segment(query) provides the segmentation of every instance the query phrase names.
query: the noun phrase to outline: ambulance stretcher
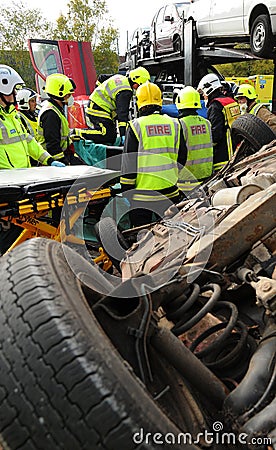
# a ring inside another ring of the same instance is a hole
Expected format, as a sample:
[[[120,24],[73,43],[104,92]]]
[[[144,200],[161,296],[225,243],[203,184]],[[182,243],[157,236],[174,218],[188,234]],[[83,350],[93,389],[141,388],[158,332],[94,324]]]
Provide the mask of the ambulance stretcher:
[[[64,242],[83,243],[84,241],[71,232],[76,222],[84,212],[89,205],[95,206],[109,200],[112,195],[112,188],[121,173],[111,170],[85,166],[68,166],[66,167],[37,167],[25,169],[0,170],[0,222],[2,230],[8,229],[11,223],[22,228],[22,232],[9,248],[8,252],[21,243],[28,239],[35,237],[42,237]],[[105,253],[100,248],[100,255],[95,262],[105,261]],[[66,206],[66,214],[61,214],[62,209]]]

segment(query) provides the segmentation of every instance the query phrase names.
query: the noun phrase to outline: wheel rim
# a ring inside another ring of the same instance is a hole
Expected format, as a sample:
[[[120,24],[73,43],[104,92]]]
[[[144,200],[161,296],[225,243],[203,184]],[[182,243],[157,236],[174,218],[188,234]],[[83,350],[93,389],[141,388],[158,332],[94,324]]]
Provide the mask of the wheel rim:
[[[253,46],[256,51],[261,51],[264,46],[266,35],[265,28],[263,24],[261,22],[257,24],[253,33]]]

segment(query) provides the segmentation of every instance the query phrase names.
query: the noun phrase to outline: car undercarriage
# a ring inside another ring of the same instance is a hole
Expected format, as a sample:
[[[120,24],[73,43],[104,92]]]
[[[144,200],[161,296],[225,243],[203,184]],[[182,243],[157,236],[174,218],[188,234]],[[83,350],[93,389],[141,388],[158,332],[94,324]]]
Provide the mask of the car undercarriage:
[[[115,267],[113,271],[105,271],[94,262],[84,242],[58,242],[54,239],[34,238],[22,243],[3,256],[0,263],[1,279],[0,301],[1,315],[0,443],[3,449],[33,450],[64,449],[101,449],[120,450],[160,448],[193,449],[276,449],[276,408],[275,397],[276,373],[276,141],[269,142],[258,151],[250,152],[242,140],[235,155],[225,168],[213,176],[179,204],[170,206],[162,220],[136,231],[135,240],[132,230],[119,231],[111,219],[107,219],[108,227],[99,230],[101,243]],[[124,244],[121,261],[107,249]]]

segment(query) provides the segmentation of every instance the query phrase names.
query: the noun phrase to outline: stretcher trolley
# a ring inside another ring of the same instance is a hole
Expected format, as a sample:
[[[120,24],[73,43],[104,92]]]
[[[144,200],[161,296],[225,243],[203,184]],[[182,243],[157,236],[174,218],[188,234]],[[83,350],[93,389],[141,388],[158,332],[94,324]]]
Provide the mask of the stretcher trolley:
[[[4,252],[8,252],[21,243],[28,239],[36,237],[43,237],[68,243],[83,244],[83,240],[74,229],[79,218],[83,217],[86,211],[97,219],[105,205],[109,202],[113,191],[112,187],[118,180],[119,172],[88,166],[68,166],[66,167],[37,167],[25,169],[0,170],[0,220],[2,240],[7,241],[9,229],[16,229],[17,233],[15,238]],[[100,248],[100,255],[97,261],[105,259],[104,252]]]

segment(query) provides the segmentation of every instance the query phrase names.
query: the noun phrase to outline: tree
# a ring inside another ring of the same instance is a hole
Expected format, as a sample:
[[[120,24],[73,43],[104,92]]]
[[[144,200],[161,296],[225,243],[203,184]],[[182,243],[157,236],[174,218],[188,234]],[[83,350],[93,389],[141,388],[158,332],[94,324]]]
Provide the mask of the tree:
[[[91,42],[97,73],[112,73],[118,71],[118,57],[116,51],[116,47],[118,36],[118,30],[112,26],[112,20],[106,16],[108,12],[106,5],[105,0],[70,0],[68,4],[68,11],[66,15],[61,14],[57,20],[57,24],[53,35],[54,39],[74,40]]]
[[[227,77],[246,77],[258,74],[265,75],[274,75],[274,65],[272,60],[261,59],[259,60],[246,60],[241,62],[235,63],[230,63],[218,65],[216,67],[223,76]],[[249,44],[239,44],[234,47],[237,49],[244,49],[250,51],[250,47]]]
[[[99,44],[95,47],[93,52],[96,68],[98,73],[112,73],[117,72],[119,63],[118,59],[118,55],[117,55],[115,46],[117,42],[118,36],[117,31],[110,27],[106,29],[101,29],[99,36]]]
[[[22,1],[14,2],[16,1],[10,3],[8,8],[6,8],[1,6],[0,29],[0,50],[1,62],[4,64],[10,65],[18,71],[28,86],[35,88],[34,75],[29,54],[27,50],[27,39],[36,37],[45,38],[50,35],[51,37],[53,25],[45,19],[39,9],[29,9]]]

